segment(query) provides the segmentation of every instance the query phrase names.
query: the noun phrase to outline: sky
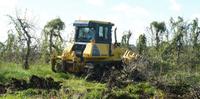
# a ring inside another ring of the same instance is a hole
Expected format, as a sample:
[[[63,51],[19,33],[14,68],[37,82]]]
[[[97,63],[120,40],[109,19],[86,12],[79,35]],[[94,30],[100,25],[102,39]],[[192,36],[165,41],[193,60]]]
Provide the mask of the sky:
[[[130,39],[130,44],[136,44],[139,35],[145,33],[146,29],[152,21],[168,21],[172,17],[177,18],[175,17],[182,16],[187,20],[191,20],[195,18],[200,18],[200,13],[199,8],[200,0],[0,0],[0,41],[2,42],[6,40],[7,36],[7,32],[10,28],[10,24],[9,18],[5,15],[11,15],[15,17],[16,11],[23,13],[26,11],[29,18],[33,20],[36,27],[35,35],[39,35],[42,29],[47,22],[54,18],[60,17],[65,23],[66,27],[62,34],[64,35],[65,39],[69,39],[68,34],[72,32],[73,28],[72,23],[73,25],[74,20],[80,20],[78,19],[87,20],[93,20],[108,21],[114,23],[116,28],[118,28],[117,33],[117,38],[120,42],[124,31],[128,31],[128,30],[132,31],[132,35]]]

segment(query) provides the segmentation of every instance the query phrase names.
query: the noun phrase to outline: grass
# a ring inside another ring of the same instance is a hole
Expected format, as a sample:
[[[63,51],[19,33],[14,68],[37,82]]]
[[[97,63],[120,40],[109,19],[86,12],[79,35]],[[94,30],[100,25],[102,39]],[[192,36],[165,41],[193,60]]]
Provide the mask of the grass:
[[[22,69],[22,64],[0,62],[0,83],[4,84],[10,81],[11,78],[23,79],[28,81],[29,79],[32,75],[36,75],[40,77],[51,77],[56,81],[61,81],[62,83],[62,88],[59,90],[54,90],[34,89],[30,89],[19,91],[17,91],[13,92],[8,90],[7,94],[0,95],[0,98],[7,99],[11,99],[15,98],[24,99],[24,98],[28,99],[32,99],[39,98],[39,99],[44,98],[56,98],[60,99],[65,98],[71,98],[76,99],[80,97],[86,99],[100,99],[105,96],[103,94],[108,91],[106,84],[99,83],[94,81],[89,82],[87,81],[83,78],[74,76],[74,75],[66,73],[55,73],[51,71],[51,69],[50,65],[44,64],[35,64],[31,65],[29,70],[26,70]],[[124,95],[126,95],[134,98],[138,98],[141,93],[137,93],[142,90],[143,91],[147,94],[151,96],[160,95],[162,92],[151,86],[150,84],[146,83],[138,83],[136,84],[131,84],[124,88],[118,89],[120,88],[114,88],[111,93],[110,91],[108,94],[112,94],[116,97],[120,97]]]
[[[40,97],[49,97],[54,96],[63,98],[71,96],[71,97],[75,97],[74,94],[84,94],[88,93],[87,97],[99,97],[99,93],[106,89],[106,85],[104,84],[99,83],[95,82],[88,82],[82,78],[79,78],[71,74],[63,73],[55,73],[51,71],[51,69],[50,65],[44,64],[37,64],[31,65],[29,70],[26,70],[22,69],[22,65],[20,64],[10,63],[6,63],[0,62],[0,83],[2,83],[4,84],[10,81],[12,79],[10,78],[24,79],[28,81],[29,79],[32,75],[36,75],[40,77],[51,77],[56,81],[61,81],[63,86],[59,91],[53,90],[47,91],[49,90],[35,89],[30,89],[21,91],[6,93],[8,94],[1,95],[1,98],[12,99],[13,99],[13,97],[23,98],[27,98],[27,97],[31,98]],[[92,94],[94,95],[89,95]]]
[[[143,97],[148,98],[160,97],[164,97],[164,95],[162,91],[157,89],[149,84],[150,83],[144,82],[139,83],[131,84],[125,87],[126,88],[119,89],[115,89],[113,90],[113,94],[117,96],[118,97],[122,97],[122,96],[124,97],[131,98],[135,99]],[[127,96],[124,96],[125,95]]]

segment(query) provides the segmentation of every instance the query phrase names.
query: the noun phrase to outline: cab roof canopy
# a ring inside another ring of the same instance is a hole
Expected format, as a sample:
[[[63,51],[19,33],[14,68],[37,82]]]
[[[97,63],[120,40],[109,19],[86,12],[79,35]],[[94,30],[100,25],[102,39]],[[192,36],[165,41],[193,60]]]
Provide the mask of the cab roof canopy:
[[[113,26],[114,24],[110,22],[101,21],[91,20],[74,20],[76,21],[72,24],[75,26],[89,26],[94,24],[107,25]]]

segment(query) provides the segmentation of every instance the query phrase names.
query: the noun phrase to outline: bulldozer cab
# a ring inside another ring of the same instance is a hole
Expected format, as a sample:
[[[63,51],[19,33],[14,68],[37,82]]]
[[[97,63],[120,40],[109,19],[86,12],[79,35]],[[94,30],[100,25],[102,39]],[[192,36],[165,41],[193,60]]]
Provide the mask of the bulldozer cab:
[[[113,25],[115,25],[109,22],[95,21],[89,20],[91,21],[80,20],[76,20],[78,21],[75,21],[73,25],[75,26],[75,42],[89,42],[94,41],[96,43],[100,43],[111,44],[112,42],[111,31]]]

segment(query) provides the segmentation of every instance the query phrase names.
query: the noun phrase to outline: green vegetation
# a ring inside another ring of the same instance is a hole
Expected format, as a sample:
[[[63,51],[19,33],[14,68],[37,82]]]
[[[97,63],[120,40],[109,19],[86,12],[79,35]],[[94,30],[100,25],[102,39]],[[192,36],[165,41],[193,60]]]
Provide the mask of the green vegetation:
[[[128,98],[132,98],[130,99],[137,98],[144,98],[159,97],[164,97],[164,95],[162,91],[157,89],[154,87],[153,87],[148,83],[140,82],[142,83],[139,83],[131,84],[125,87],[126,88],[118,89],[114,89],[112,93],[114,95],[118,97],[124,98],[122,97]]]
[[[137,98],[143,94],[139,91],[145,92],[143,93],[149,96],[147,97],[152,97],[156,95],[160,95],[162,92],[153,87],[148,83],[141,83],[131,84],[126,87],[121,89],[116,87],[111,90],[113,91],[108,91],[106,84],[99,83],[94,81],[87,81],[83,78],[81,77],[77,77],[71,74],[61,73],[55,73],[51,71],[50,65],[43,64],[35,64],[30,66],[32,67],[28,70],[24,70],[21,66],[23,64],[8,63],[0,62],[0,76],[1,84],[5,84],[9,82],[10,82],[11,78],[24,79],[25,79],[27,82],[32,75],[36,75],[40,77],[51,77],[56,81],[61,81],[62,83],[62,88],[58,90],[52,89],[51,90],[35,88],[31,88],[26,90],[14,91],[8,90],[6,94],[2,94],[0,98],[7,98],[5,99],[14,98],[33,98],[31,99],[38,98],[71,98],[77,98],[79,97],[87,99],[97,99],[113,97],[132,97]]]
[[[199,69],[200,69],[199,46],[200,45],[199,41],[200,41],[199,37],[200,29],[198,19],[195,19],[191,21],[186,21],[181,17],[176,18],[178,19],[171,18],[168,25],[165,24],[165,22],[161,22],[153,21],[150,25],[149,29],[150,31],[146,33],[145,34],[145,35],[147,39],[144,39],[145,37],[140,36],[138,41],[138,51],[142,54],[150,61],[151,65],[146,71],[150,73],[149,74],[148,76],[151,83],[153,83],[159,88],[166,92],[167,93],[169,97],[174,98],[199,98],[198,94],[196,93],[199,93],[200,79],[199,81],[200,74]],[[146,52],[142,52],[143,45],[148,47],[144,47]],[[150,43],[145,45],[145,42],[152,42]]]

